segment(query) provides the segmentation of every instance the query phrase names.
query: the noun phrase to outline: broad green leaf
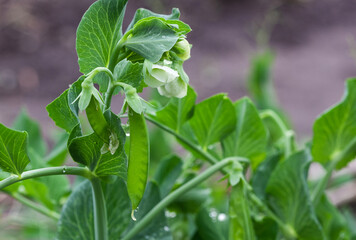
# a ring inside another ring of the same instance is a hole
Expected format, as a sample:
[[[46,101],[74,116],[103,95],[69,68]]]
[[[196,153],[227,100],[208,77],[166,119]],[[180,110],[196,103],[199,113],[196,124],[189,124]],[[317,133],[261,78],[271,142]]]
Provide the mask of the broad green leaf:
[[[20,176],[23,171],[30,161],[27,154],[27,138],[28,134],[26,132],[22,132],[10,129],[0,123],[0,165],[1,169],[7,172],[15,174]]]
[[[57,240],[94,240],[94,233],[93,204],[92,191],[90,181],[86,180],[78,186],[70,196],[62,211],[60,220],[58,224]],[[108,220],[109,240],[117,240],[120,235],[125,231],[130,221],[130,217],[131,207],[125,184],[119,177],[114,183],[108,184],[103,184],[103,191],[105,196]]]
[[[43,183],[37,180],[32,179],[28,179],[30,180],[23,181],[22,185],[24,186],[25,190],[27,196],[31,197],[45,205],[47,208],[52,210],[54,209],[54,205],[50,198],[49,193],[49,188]]]
[[[86,111],[87,118],[94,132],[100,137],[103,142],[109,144],[109,138],[111,133],[110,132],[108,124],[105,119],[104,114],[103,114],[99,103],[94,96],[92,96],[90,102],[85,111]]]
[[[275,168],[282,157],[282,153],[276,152],[278,153],[273,153],[271,154],[258,166],[253,174],[251,181],[252,183],[253,190],[258,197],[263,200],[265,200],[266,192],[266,188],[270,177]]]
[[[275,222],[275,221],[267,217],[263,217],[261,220],[261,217],[258,217],[253,223],[255,234],[257,239],[266,240],[275,240],[279,238],[277,238],[278,230],[278,226]]]
[[[159,240],[173,240],[172,235],[168,226],[164,211],[161,211],[145,228],[132,238],[132,240],[152,239]],[[149,182],[146,189],[145,193],[141,202],[139,205],[138,210],[135,214],[137,221],[132,220],[130,225],[127,227],[127,231],[133,228],[134,225],[138,224],[143,217],[161,201],[160,192],[158,186],[153,182]],[[125,234],[121,235],[124,236]]]
[[[68,89],[65,91],[57,98],[46,107],[50,118],[54,121],[57,126],[65,130],[69,133],[79,122],[78,115],[78,103],[74,101],[81,92],[81,83],[84,79],[83,75]]]
[[[227,240],[227,231],[224,231],[224,225],[228,225],[228,218],[223,221],[222,221],[218,219],[213,219],[209,216],[209,212],[205,208],[201,208],[196,217],[197,232],[201,239],[208,240]]]
[[[172,189],[176,181],[180,175],[182,171],[182,164],[183,166],[182,160],[178,157],[174,155],[165,158],[160,161],[160,163],[157,168],[154,177],[154,179],[157,183],[160,189],[160,194],[163,198],[164,197],[169,194],[169,193]]]
[[[235,129],[236,125],[236,116],[234,107],[232,103],[228,97],[224,94],[217,94],[201,102],[195,106],[194,116],[189,120],[190,125],[200,145],[204,148],[206,148],[210,145],[219,141],[231,133]]]
[[[63,208],[58,226],[57,240],[94,240],[94,232],[93,205],[92,190],[89,181],[86,180],[77,187]],[[130,200],[127,191],[125,182],[118,178],[114,183],[102,184],[106,203],[108,220],[109,240],[117,240],[120,236],[124,236],[124,232],[129,231],[137,223],[130,219],[131,207]],[[146,235],[148,239],[167,240],[171,240],[169,229],[167,231],[166,218],[162,211],[146,228],[133,238],[133,240],[144,239]],[[159,189],[155,184],[150,183],[144,196],[144,201],[141,202],[139,210],[136,214],[138,221],[161,200],[159,194]]]
[[[151,17],[146,18],[143,20],[148,21],[154,19],[158,19],[165,23],[173,29],[178,35],[179,36],[183,36],[183,37],[187,34],[192,30],[189,25],[179,20],[175,20],[167,19],[153,16]]]
[[[61,198],[70,192],[70,183],[68,177],[64,175],[55,175],[51,176],[39,177],[32,181],[40,182],[40,184],[44,184],[44,186],[39,186],[39,189],[34,188],[35,196],[38,200],[43,199],[51,199],[49,200],[45,200],[58,205],[60,205]],[[31,158],[31,169],[37,169],[41,168],[50,167],[49,163],[44,161],[42,157],[38,155],[35,149],[30,148],[28,153]],[[40,187],[44,190],[39,191]]]
[[[146,186],[148,174],[149,160],[150,153],[149,152],[149,140],[147,128],[145,120],[143,114],[138,114],[129,107],[129,113],[130,135],[130,147],[128,168],[127,181],[127,185],[128,191],[132,204],[132,209],[135,210],[138,206],[144,194]]]
[[[26,131],[28,134],[28,147],[35,149],[37,153],[38,154],[43,157],[45,154],[47,150],[47,148],[46,144],[41,135],[41,130],[39,124],[34,120],[30,118],[26,110],[24,108],[16,118],[13,124],[13,128],[20,131]]]
[[[316,213],[319,220],[327,237],[326,239],[331,240],[337,239],[342,240],[350,239],[350,233],[348,227],[347,222],[345,218],[333,204],[327,199],[326,195],[323,195],[316,209]]]
[[[177,36],[175,31],[168,25],[157,18],[147,20],[143,19],[136,23],[133,29],[126,33],[123,40],[122,44],[129,49],[139,54],[146,59],[154,63],[160,60],[164,52],[165,52],[171,49],[177,41],[179,37]]]
[[[268,195],[269,202],[275,212],[285,225],[288,230],[282,233],[287,237],[303,240],[321,240],[325,238],[320,225],[316,217],[309,194],[306,178],[306,169],[309,165],[310,161],[310,157],[308,153],[304,152],[299,152],[292,155],[287,159],[278,165],[272,174],[269,180],[266,191]]]
[[[163,18],[167,20],[178,20],[180,16],[180,13],[178,8],[174,8],[172,9],[172,13],[169,15],[158,14],[146,9],[142,8],[138,9],[137,9],[132,21],[131,22],[128,27],[127,30],[130,30],[139,20],[150,17],[156,17]]]
[[[88,167],[92,170],[94,170],[100,157],[101,157],[101,151],[100,151],[103,145],[103,143],[96,133],[92,133],[92,134],[84,136],[77,136],[73,139],[71,141],[68,147],[68,148],[73,160]]]
[[[109,152],[102,155],[98,162],[97,166],[94,172],[98,176],[102,176],[100,177],[111,175],[116,175],[126,179],[127,173],[127,157],[125,153],[125,149],[124,149],[126,137],[125,133],[122,127],[120,118],[110,111],[104,112],[104,116],[109,126],[111,133],[110,137],[111,147],[109,144]],[[116,149],[114,154],[110,151],[113,150]],[[116,138],[117,142],[114,142]],[[114,145],[117,144],[117,146]]]
[[[67,158],[68,152],[67,145],[68,137],[69,137],[68,133],[63,131],[64,132],[58,133],[55,135],[59,138],[54,139],[56,140],[53,147],[49,153],[44,159],[45,162],[52,166],[62,166]]]
[[[265,151],[267,143],[267,133],[263,123],[259,116],[258,112],[252,102],[247,98],[242,98],[242,99],[234,103],[236,114],[237,122],[236,120],[235,131],[225,139],[222,142],[225,157],[236,156],[245,157],[250,159],[253,168],[255,169],[265,157]]]
[[[121,61],[115,66],[115,68],[113,74],[116,81],[125,83],[130,85],[135,88],[139,91],[142,91],[142,87],[141,85],[143,78],[143,72],[142,74],[143,64],[141,63],[132,63],[132,62],[125,59]]]
[[[47,106],[46,108],[49,114],[49,116],[55,123],[58,127],[62,128],[68,132],[70,132],[74,126],[78,124],[79,120],[78,119],[74,114],[69,107],[68,97],[68,93],[68,89],[61,94],[61,95],[48,105]]]
[[[116,61],[115,54],[118,54],[115,49],[119,40],[122,35],[122,23],[125,11],[127,0],[99,0],[90,6],[82,18],[77,30],[77,35],[76,46],[78,57],[78,62],[82,73],[87,74],[95,68],[98,67],[107,67],[116,65]]]
[[[229,239],[232,240],[238,239],[245,240],[252,240],[256,239],[254,230],[253,228],[249,205],[247,197],[247,191],[246,186],[244,181],[240,181],[238,185],[233,186],[230,196],[229,214],[230,220]]]
[[[194,90],[190,87],[188,87],[188,91],[185,97],[180,99],[178,98],[172,98],[166,106],[162,109],[158,111],[153,115],[151,117],[163,124],[176,131],[179,133],[182,125],[192,117],[194,108],[195,101],[197,96]]]
[[[114,113],[107,111],[104,116],[110,130],[110,143],[106,145],[96,133],[93,133],[89,135],[82,136],[79,125],[73,129],[68,141],[68,148],[73,160],[90,168],[97,176],[102,177],[110,175],[116,175],[123,178],[126,178],[126,155],[124,151],[125,137],[125,133],[121,126],[121,121]]]
[[[356,154],[356,78],[352,79],[348,79],[346,85],[345,96],[341,102],[323,114],[315,121],[313,129],[314,133],[312,147],[312,154],[315,161],[325,164],[334,161],[337,163],[337,168],[341,168],[349,163],[349,161],[355,158]]]

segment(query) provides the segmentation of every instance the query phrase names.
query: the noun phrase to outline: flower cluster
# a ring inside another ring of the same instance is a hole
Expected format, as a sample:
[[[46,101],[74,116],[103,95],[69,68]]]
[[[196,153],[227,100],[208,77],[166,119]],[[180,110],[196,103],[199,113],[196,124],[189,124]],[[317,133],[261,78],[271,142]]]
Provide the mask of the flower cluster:
[[[160,95],[168,97],[173,97],[182,98],[186,96],[187,92],[188,81],[182,67],[184,61],[190,58],[190,45],[185,38],[178,40],[174,47],[168,52],[164,55],[160,61],[154,64],[145,59],[144,70],[145,82],[148,86],[153,88],[157,88]]]

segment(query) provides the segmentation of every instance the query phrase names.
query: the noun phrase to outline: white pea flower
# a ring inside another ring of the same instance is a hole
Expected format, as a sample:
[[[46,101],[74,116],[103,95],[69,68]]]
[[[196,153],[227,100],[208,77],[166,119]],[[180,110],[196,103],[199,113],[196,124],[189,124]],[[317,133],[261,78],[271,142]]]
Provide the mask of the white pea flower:
[[[146,70],[145,82],[149,87],[156,88],[162,86],[175,80],[179,77],[179,76],[178,72],[167,66],[157,65],[159,64],[153,64],[151,70]]]
[[[189,43],[186,39],[182,38],[184,39],[179,39],[175,45],[174,46],[172,50],[176,53],[178,57],[182,59],[184,61],[188,60],[190,57],[190,53],[191,47]]]
[[[158,91],[160,95],[168,97],[173,97],[182,98],[186,96],[187,92],[187,84],[181,79],[183,78],[177,78],[177,79],[166,84],[162,86],[158,87]]]

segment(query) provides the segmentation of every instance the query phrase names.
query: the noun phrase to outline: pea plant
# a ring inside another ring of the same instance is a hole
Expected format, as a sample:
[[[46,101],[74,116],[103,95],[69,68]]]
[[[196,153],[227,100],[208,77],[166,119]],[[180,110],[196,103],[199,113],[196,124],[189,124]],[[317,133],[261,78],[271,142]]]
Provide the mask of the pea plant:
[[[1,174],[0,189],[25,205],[57,221],[58,225],[56,240],[87,239],[104,240],[112,239],[217,240],[291,239],[312,240],[356,239],[355,229],[348,217],[329,201],[325,191],[332,186],[332,172],[344,167],[356,156],[356,79],[347,79],[345,97],[337,104],[319,116],[314,124],[312,140],[303,146],[297,146],[294,132],[266,90],[271,53],[262,54],[254,59],[249,82],[253,101],[246,97],[233,102],[223,92],[196,103],[197,94],[189,84],[189,79],[183,68],[184,62],[190,58],[190,45],[186,38],[191,28],[179,19],[179,9],[173,9],[170,15],[157,14],[145,9],[138,9],[126,31],[121,30],[127,0],[98,0],[84,14],[77,31],[76,46],[80,71],[83,75],[46,107],[50,118],[66,132],[57,135],[57,141],[51,150],[47,151],[45,142],[41,137],[39,125],[22,112],[15,121],[12,129],[0,124],[0,160]],[[325,175],[318,180],[308,181],[309,165],[319,162],[325,169]],[[113,95],[118,95],[123,99],[120,112],[114,113],[111,107]],[[157,96],[145,101],[139,94],[146,88],[156,89]],[[65,165],[68,152],[75,163]],[[147,121],[156,127],[148,132]],[[163,156],[157,153],[168,149],[168,155]],[[183,147],[178,151],[172,150],[177,144]]]

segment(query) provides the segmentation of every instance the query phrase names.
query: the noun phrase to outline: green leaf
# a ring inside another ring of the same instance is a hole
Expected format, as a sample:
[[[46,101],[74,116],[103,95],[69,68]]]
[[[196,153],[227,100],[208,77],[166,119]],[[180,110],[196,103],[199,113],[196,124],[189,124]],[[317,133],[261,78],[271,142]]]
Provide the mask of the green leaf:
[[[70,196],[62,211],[58,227],[57,240],[94,240],[94,220],[92,191],[90,183],[87,179],[78,186]],[[130,202],[124,181],[118,178],[114,183],[108,184],[103,184],[103,191],[105,196],[108,221],[109,240],[117,240],[120,235],[125,231],[130,221],[130,213],[131,211]]]
[[[183,98],[179,99],[180,98],[172,98],[166,106],[162,109],[158,111],[153,115],[149,115],[157,121],[171,128],[179,133],[182,125],[192,117],[194,108],[195,101],[197,96],[193,88],[188,87],[187,95]]]
[[[308,153],[304,152],[298,152],[279,164],[272,174],[268,183],[266,191],[268,195],[269,202],[275,212],[285,225],[288,230],[283,232],[286,237],[299,239],[302,240],[318,240],[325,239],[320,225],[316,217],[309,194],[306,178],[306,169],[309,165],[310,161],[310,157]]]
[[[167,157],[160,161],[160,163],[157,168],[154,177],[155,183],[156,181],[160,189],[160,194],[163,198],[164,197],[169,194],[169,193],[172,189],[176,181],[180,175],[182,171],[182,164],[183,166],[182,160],[178,157],[174,155]]]
[[[139,91],[142,91],[142,87],[141,85],[143,78],[143,72],[142,74],[143,64],[141,63],[132,63],[132,62],[125,59],[121,61],[115,66],[115,68],[113,74],[116,81],[125,83],[130,85],[135,88]]]
[[[171,49],[177,41],[179,37],[177,36],[175,31],[168,25],[157,18],[149,19],[148,20],[144,19],[140,20],[137,24],[135,24],[134,28],[125,34],[122,44],[131,50],[139,54],[146,59],[154,63],[160,60],[164,52],[165,52]]]
[[[111,132],[110,139],[111,143],[111,147],[109,144],[109,152],[107,153],[103,154],[99,160],[96,168],[94,172],[96,175],[102,177],[110,175],[115,175],[119,176],[124,179],[126,179],[127,173],[127,157],[125,153],[125,149],[124,149],[126,137],[125,133],[121,125],[121,121],[119,117],[110,111],[105,111],[104,116],[109,126]],[[116,149],[115,153],[110,152],[112,149]],[[118,141],[115,143],[114,138]],[[113,145],[118,144],[117,147]],[[112,148],[110,151],[110,147]]]
[[[67,158],[68,152],[67,145],[68,137],[69,137],[68,133],[63,131],[63,132],[56,134],[57,138],[55,140],[54,146],[49,153],[44,159],[45,162],[52,166],[62,166]]]
[[[142,8],[138,9],[137,9],[132,21],[131,22],[128,27],[127,30],[130,30],[139,20],[150,17],[154,17],[163,18],[167,20],[178,20],[180,16],[180,13],[178,8],[174,8],[172,9],[172,13],[169,15],[158,14],[146,9]]]
[[[26,149],[27,149],[27,138],[28,134],[26,132],[22,132],[10,129],[0,123],[0,165],[1,169],[7,172],[15,174],[20,176],[23,171],[30,161],[28,157]]]
[[[335,161],[337,164],[337,168],[341,168],[349,163],[349,161],[354,159],[356,155],[356,78],[352,79],[348,79],[346,85],[345,95],[342,101],[338,104],[323,114],[316,120],[313,128],[314,132],[312,148],[312,153],[314,160],[323,164]]]
[[[132,240],[152,239],[159,240],[173,240],[171,234],[169,227],[167,225],[167,220],[164,211],[161,211],[145,228],[132,238]],[[161,201],[160,192],[158,186],[153,182],[149,182],[146,189],[145,193],[141,202],[139,205],[138,210],[135,214],[137,221],[131,221],[131,224],[127,228],[126,232],[134,227],[134,225],[138,224],[143,217]],[[125,234],[121,235],[124,236]]]
[[[229,239],[232,240],[236,239],[247,240],[252,240],[256,239],[255,234],[252,223],[250,209],[248,202],[247,195],[247,191],[246,186],[244,181],[240,181],[239,184],[232,187],[232,191],[230,197],[229,215],[230,219]]]
[[[37,154],[38,154],[42,157],[44,156],[47,150],[47,148],[46,144],[43,140],[41,134],[41,130],[39,124],[34,120],[30,118],[26,110],[24,109],[23,109],[14,121],[13,126],[14,129],[21,131],[26,131],[28,134],[28,147],[35,149],[36,149]]]
[[[146,186],[148,174],[149,160],[150,153],[149,152],[149,140],[147,128],[145,120],[143,114],[138,114],[129,107],[129,113],[130,135],[130,148],[128,170],[127,181],[127,185],[128,191],[132,204],[132,208],[133,210],[137,208],[144,194]]]
[[[81,82],[86,78],[82,76],[68,89],[65,91],[57,98],[46,107],[50,118],[54,121],[57,126],[65,130],[69,133],[79,122],[78,115],[78,103],[74,102],[77,97],[81,91]]]
[[[326,195],[323,195],[317,207],[316,208],[316,213],[326,235],[328,240],[341,239],[339,240],[346,239],[350,239],[350,237],[351,233],[349,231],[346,219],[333,204],[327,199]]]
[[[110,130],[110,143],[106,145],[96,133],[84,136],[82,136],[79,125],[73,129],[68,141],[68,148],[73,160],[90,168],[97,176],[102,177],[110,175],[116,175],[123,178],[126,178],[126,165],[127,161],[125,151],[124,153],[125,137],[125,133],[121,126],[121,121],[114,113],[107,111],[104,116]]]
[[[21,184],[23,185],[25,189],[26,195],[31,197],[45,205],[47,208],[52,210],[54,209],[54,205],[50,198],[49,193],[49,188],[43,183],[37,180],[31,179],[25,181]]]
[[[201,208],[198,213],[196,219],[197,231],[201,239],[208,240],[226,240],[227,238],[227,231],[224,231],[224,225],[227,225],[227,219],[224,221],[220,221],[214,220],[209,216],[209,212],[205,208]]]
[[[68,177],[64,175],[56,175],[54,176],[50,176],[40,177],[33,181],[40,182],[36,184],[45,185],[43,186],[35,187],[33,191],[35,191],[34,195],[30,195],[30,197],[34,197],[38,200],[43,201],[44,198],[45,201],[60,205],[61,198],[70,192],[70,183]],[[35,149],[30,148],[28,153],[31,158],[31,169],[37,169],[41,168],[50,167],[48,162],[43,161],[42,157],[38,155]],[[41,188],[44,190],[40,191],[40,189]]]
[[[77,136],[73,139],[71,141],[68,147],[70,154],[71,155],[73,160],[88,167],[92,170],[94,170],[101,155],[101,151],[100,151],[103,145],[103,143],[96,133],[92,133],[92,134],[84,136]]]
[[[250,159],[253,169],[255,169],[265,157],[265,151],[267,143],[267,132],[262,121],[259,116],[258,112],[252,102],[247,98],[242,98],[242,99],[234,103],[236,114],[237,122],[236,120],[235,131],[225,139],[222,142],[225,157],[236,156],[245,157]]]
[[[196,105],[194,115],[189,121],[191,127],[200,145],[204,148],[206,148],[210,145],[219,141],[223,138],[230,134],[235,128],[236,124],[236,116],[234,107],[232,103],[228,97],[224,94],[218,94],[203,101]]]
[[[268,156],[256,169],[251,179],[253,190],[258,197],[263,200],[265,200],[266,193],[266,189],[268,182],[269,179],[272,173],[282,157],[282,154],[279,152],[275,153],[273,153]]]
[[[84,15],[77,29],[77,35],[76,46],[78,57],[78,62],[82,73],[87,74],[95,68],[98,67],[109,67],[109,65],[115,66],[118,52],[116,52],[117,44],[122,35],[122,23],[125,11],[127,0],[99,0],[90,6]],[[114,57],[116,53],[116,58]]]

